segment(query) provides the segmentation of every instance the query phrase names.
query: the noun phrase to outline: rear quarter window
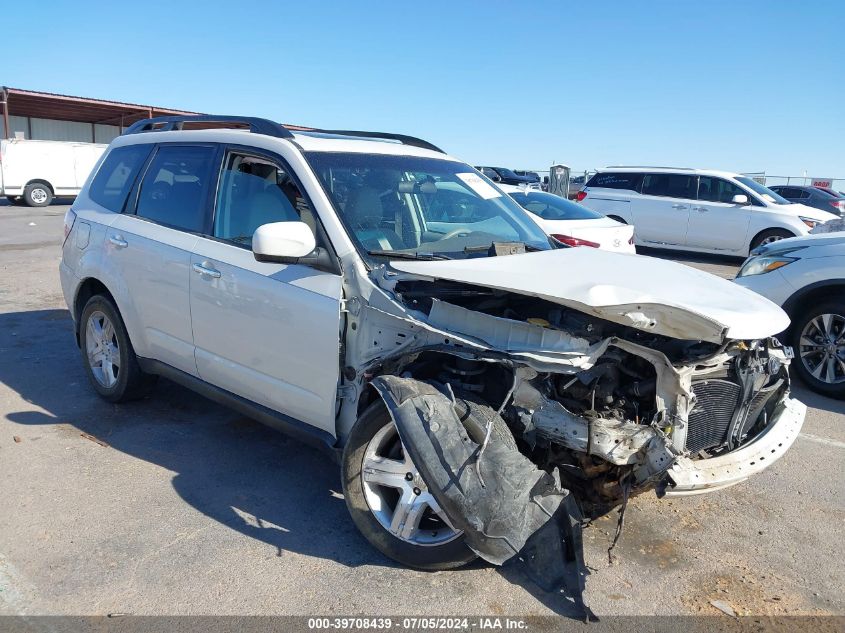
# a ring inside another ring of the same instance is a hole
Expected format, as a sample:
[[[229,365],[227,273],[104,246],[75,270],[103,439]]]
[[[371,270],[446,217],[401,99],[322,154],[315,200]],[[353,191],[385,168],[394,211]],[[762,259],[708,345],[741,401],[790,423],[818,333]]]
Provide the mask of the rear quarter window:
[[[90,186],[88,194],[93,201],[111,211],[119,213],[123,210],[127,196],[151,150],[153,145],[143,144],[115,148],[111,150],[104,160]]]
[[[638,192],[642,178],[642,174],[632,173],[596,173],[589,181],[586,186],[589,187],[596,187],[637,191]]]

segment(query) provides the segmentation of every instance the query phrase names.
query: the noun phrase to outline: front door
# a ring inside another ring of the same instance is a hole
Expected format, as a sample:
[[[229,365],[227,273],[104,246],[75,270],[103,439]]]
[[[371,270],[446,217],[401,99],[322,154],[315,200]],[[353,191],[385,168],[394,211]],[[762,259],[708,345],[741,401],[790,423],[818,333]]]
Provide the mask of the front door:
[[[705,176],[699,178],[698,199],[691,207],[686,244],[690,247],[729,251],[740,251],[747,247],[747,235],[752,209],[750,201],[743,205],[732,203],[734,195],[748,195],[746,191],[725,179]]]
[[[201,379],[262,405],[334,434],[336,398],[339,376],[341,275],[297,264],[264,263],[256,261],[251,250],[252,235],[259,225],[283,221],[305,221],[316,231],[316,219],[299,183],[291,175],[290,169],[277,158],[233,150],[226,154],[220,179],[211,235],[198,238],[191,257],[190,301],[197,368]]]

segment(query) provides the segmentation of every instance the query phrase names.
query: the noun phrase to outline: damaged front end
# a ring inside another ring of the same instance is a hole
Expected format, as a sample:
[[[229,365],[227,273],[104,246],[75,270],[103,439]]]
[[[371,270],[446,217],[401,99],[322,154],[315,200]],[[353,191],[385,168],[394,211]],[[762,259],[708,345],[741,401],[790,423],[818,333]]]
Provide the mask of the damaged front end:
[[[374,271],[379,289],[353,318],[363,341],[374,340],[380,349],[351,349],[365,362],[355,375],[365,404],[368,381],[386,403],[406,447],[444,512],[465,534],[468,545],[485,559],[498,564],[515,557],[528,562],[529,573],[544,586],[569,579],[570,596],[580,596],[584,576],[578,528],[582,517],[600,516],[635,495],[650,490],[663,494],[694,494],[737,484],[772,463],[788,449],[801,428],[805,407],[789,397],[788,363],[792,354],[773,338],[746,340],[693,340],[657,333],[654,315],[645,314],[632,325],[605,319],[540,297],[450,280],[427,279],[384,269]],[[471,394],[495,410],[517,441],[515,447],[502,446],[489,431],[483,443],[472,442],[463,431],[452,406],[456,394]],[[677,332],[683,315],[675,310],[672,329]],[[386,335],[394,350],[383,350]]]

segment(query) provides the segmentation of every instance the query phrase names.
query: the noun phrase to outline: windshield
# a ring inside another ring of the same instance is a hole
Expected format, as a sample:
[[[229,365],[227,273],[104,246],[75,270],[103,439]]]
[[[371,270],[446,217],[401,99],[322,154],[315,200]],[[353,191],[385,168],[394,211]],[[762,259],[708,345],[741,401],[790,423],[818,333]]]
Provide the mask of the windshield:
[[[528,211],[546,220],[578,220],[599,219],[605,216],[559,196],[543,192],[518,192],[509,195]]]
[[[790,202],[775,192],[762,185],[753,179],[746,177],[738,177],[735,179],[759,195],[767,201],[771,203],[787,205],[791,204]]]
[[[309,152],[305,155],[313,167],[347,231],[363,256],[370,262],[392,255],[459,258],[487,256],[487,249],[495,242],[521,242],[530,250],[548,250],[552,248],[547,236],[519,205],[467,165],[453,161],[418,157],[352,153]]]

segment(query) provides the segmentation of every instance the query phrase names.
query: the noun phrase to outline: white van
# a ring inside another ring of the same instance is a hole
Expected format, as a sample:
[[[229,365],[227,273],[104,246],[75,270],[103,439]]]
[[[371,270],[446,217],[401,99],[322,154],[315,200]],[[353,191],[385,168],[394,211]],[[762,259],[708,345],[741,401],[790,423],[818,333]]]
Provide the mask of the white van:
[[[48,206],[56,196],[76,196],[96,163],[108,145],[103,144],[37,140],[11,139],[0,141],[0,195],[6,196],[13,203],[20,197],[29,206],[39,207]]]
[[[838,218],[834,214],[800,204],[794,204],[750,178],[739,174],[710,170],[654,167],[616,167],[599,170],[575,198],[584,205],[615,220],[636,225],[635,245],[667,248],[708,253],[747,256],[752,249],[775,240],[805,235],[815,226]]]

